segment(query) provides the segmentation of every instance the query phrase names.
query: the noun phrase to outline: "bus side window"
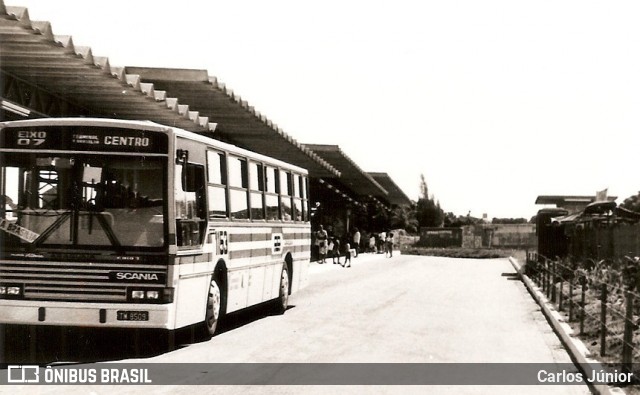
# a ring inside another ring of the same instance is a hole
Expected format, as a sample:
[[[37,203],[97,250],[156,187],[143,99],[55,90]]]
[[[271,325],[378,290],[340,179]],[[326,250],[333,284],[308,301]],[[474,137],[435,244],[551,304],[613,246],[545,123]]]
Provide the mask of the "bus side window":
[[[176,228],[177,246],[197,246],[202,244],[206,222],[205,185],[205,177],[204,166],[188,163],[185,170],[183,165],[176,165],[175,194]]]
[[[272,167],[268,166],[264,167],[265,173],[265,183],[266,189],[265,193],[266,213],[266,219],[272,221],[280,219],[280,213],[278,191],[279,187],[278,170]]]
[[[229,187],[230,203],[230,215],[232,219],[249,219],[248,202],[248,176],[247,159],[243,158],[228,156]]]
[[[207,151],[208,179],[208,194],[209,216],[211,218],[226,218],[228,205],[226,188],[227,182],[226,158],[224,153],[213,151]]]
[[[310,200],[309,193],[309,182],[307,177],[303,177],[302,185],[303,191],[303,221],[310,221],[310,208],[309,204]]]
[[[280,172],[280,191],[281,199],[282,215],[282,219],[286,221],[292,221],[293,219],[292,197],[293,193],[292,177],[291,173],[286,172],[282,170]]]
[[[303,199],[302,184],[302,176],[294,174],[293,177],[293,217],[295,221],[303,221],[303,204],[302,197]]]
[[[265,220],[265,214],[263,197],[263,193],[265,190],[263,165],[252,161],[249,166],[250,186],[250,195],[251,219],[256,220]]]

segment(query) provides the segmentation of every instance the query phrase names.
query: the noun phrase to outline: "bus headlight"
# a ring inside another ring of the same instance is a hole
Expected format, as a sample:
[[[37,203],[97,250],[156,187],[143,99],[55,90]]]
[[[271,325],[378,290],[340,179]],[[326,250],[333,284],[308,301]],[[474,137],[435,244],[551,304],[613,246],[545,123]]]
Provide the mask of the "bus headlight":
[[[128,300],[135,302],[164,303],[172,303],[174,295],[174,288],[151,288],[153,289],[145,288],[134,289],[128,289]]]
[[[134,299],[144,299],[145,295],[145,291],[141,290],[132,290],[131,293],[131,298]]]
[[[10,296],[17,296],[21,294],[21,288],[17,286],[9,286],[11,287],[6,287],[6,294]]]
[[[22,295],[22,286],[18,285],[15,285],[4,284],[0,285],[0,296],[3,296],[8,298],[21,297]]]
[[[153,291],[146,291],[146,298],[149,299],[155,300],[159,299],[159,291],[155,290],[151,290]]]

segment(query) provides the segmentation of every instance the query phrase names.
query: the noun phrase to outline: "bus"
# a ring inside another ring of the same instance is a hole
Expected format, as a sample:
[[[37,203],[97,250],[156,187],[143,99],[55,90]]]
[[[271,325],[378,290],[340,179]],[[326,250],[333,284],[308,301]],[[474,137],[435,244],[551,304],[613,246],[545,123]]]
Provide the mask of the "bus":
[[[310,226],[308,174],[305,169],[192,132],[145,121],[81,118],[45,118],[0,123],[0,324],[175,329],[196,325],[212,337],[223,315],[268,301],[281,314],[287,309],[290,295],[308,284],[311,233]]]

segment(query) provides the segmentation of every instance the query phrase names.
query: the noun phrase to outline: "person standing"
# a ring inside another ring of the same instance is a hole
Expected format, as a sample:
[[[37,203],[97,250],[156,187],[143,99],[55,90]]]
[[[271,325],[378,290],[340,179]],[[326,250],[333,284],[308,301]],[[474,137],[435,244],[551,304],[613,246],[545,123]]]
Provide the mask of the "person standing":
[[[332,256],[333,264],[341,264],[340,261],[341,252],[340,245],[340,240],[338,237],[334,237],[332,241],[333,245]],[[337,263],[336,261],[337,258]]]
[[[325,263],[325,259],[327,254],[328,238],[328,234],[321,224],[319,229],[316,233],[316,241],[318,245],[319,249],[319,263],[321,264]]]
[[[378,244],[377,247],[378,253],[382,253],[385,252],[386,245],[386,241],[387,233],[384,231],[383,231],[379,233],[379,237],[377,243]]]
[[[351,247],[349,242],[346,242],[344,248],[345,257],[345,261],[343,265],[341,266],[346,267],[351,267]]]
[[[375,234],[372,233],[369,239],[368,252],[373,253],[375,253],[376,243],[376,238]]]
[[[356,227],[354,227],[354,232],[352,240],[353,241],[353,245],[355,252],[355,256],[357,259],[359,252],[359,248],[361,239],[361,235],[359,229]]]
[[[385,255],[386,257],[388,253],[388,257],[391,258],[393,254],[393,250],[394,236],[392,232],[389,232],[386,239],[385,244],[385,249],[386,251]]]

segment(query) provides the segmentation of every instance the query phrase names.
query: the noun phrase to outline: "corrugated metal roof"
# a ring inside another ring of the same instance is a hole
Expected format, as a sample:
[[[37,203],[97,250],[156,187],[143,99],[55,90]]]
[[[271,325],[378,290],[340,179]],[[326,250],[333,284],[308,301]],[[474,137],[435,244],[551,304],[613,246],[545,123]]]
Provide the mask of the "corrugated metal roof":
[[[341,172],[340,182],[350,188],[359,195],[368,196],[382,196],[386,198],[388,193],[382,186],[367,173],[365,172],[354,162],[336,145],[302,144],[306,147],[317,154]]]
[[[214,77],[210,77],[206,70],[144,68],[140,67],[112,67],[107,57],[95,56],[89,47],[76,46],[70,36],[55,35],[49,22],[31,21],[27,8],[6,6],[4,0],[0,0],[0,70],[3,80],[9,75],[11,81],[19,81],[47,94],[45,99],[32,97],[30,102],[54,98],[50,103],[57,105],[57,110],[36,110],[43,116],[87,116],[135,120],[148,120],[206,135],[306,168],[313,178],[334,178],[358,195],[366,196],[377,202],[381,200],[395,204],[410,204],[409,200],[386,173],[366,173],[335,145],[300,144]],[[70,104],[60,110],[59,102]]]
[[[97,116],[139,120],[149,120],[194,131],[204,131],[210,129],[209,120],[187,106],[180,103],[177,98],[168,97],[166,92],[155,89],[153,85],[141,83],[139,76],[125,73],[124,68],[112,67],[107,57],[95,56],[89,47],[76,46],[70,36],[55,35],[49,22],[30,21],[27,8],[5,6],[4,1],[0,0],[0,65],[1,71],[34,85],[84,109]]]
[[[587,204],[595,201],[596,197],[595,195],[590,196],[586,195],[579,195],[541,195],[536,198],[535,204],[553,204],[560,205],[570,203],[582,203]],[[615,201],[617,198],[617,196],[607,196],[608,201]]]
[[[208,75],[207,70],[176,69],[137,67],[126,67],[127,73],[139,75],[144,83],[149,83],[186,103],[195,110],[204,115],[217,124],[213,135],[217,138],[269,156],[289,162],[308,169],[312,177],[325,177],[340,176],[340,171],[315,153],[299,143],[270,120],[215,78]]]
[[[389,192],[386,198],[391,204],[396,205],[411,205],[411,200],[407,196],[397,185],[393,180],[387,173],[375,172],[369,172],[368,174],[372,177]]]
[[[201,70],[169,70],[173,79],[165,78],[160,87],[142,77],[137,71],[147,72],[152,69],[112,67],[107,57],[94,56],[91,48],[75,46],[71,37],[54,35],[50,22],[31,21],[27,8],[5,6],[4,0],[0,0],[0,71],[35,86],[84,110],[92,116],[138,120],[149,120],[162,124],[200,133],[215,132],[214,136],[256,152],[262,153],[308,169],[313,176],[339,176],[340,172],[309,150],[303,147],[264,116],[257,112],[238,96]]]

